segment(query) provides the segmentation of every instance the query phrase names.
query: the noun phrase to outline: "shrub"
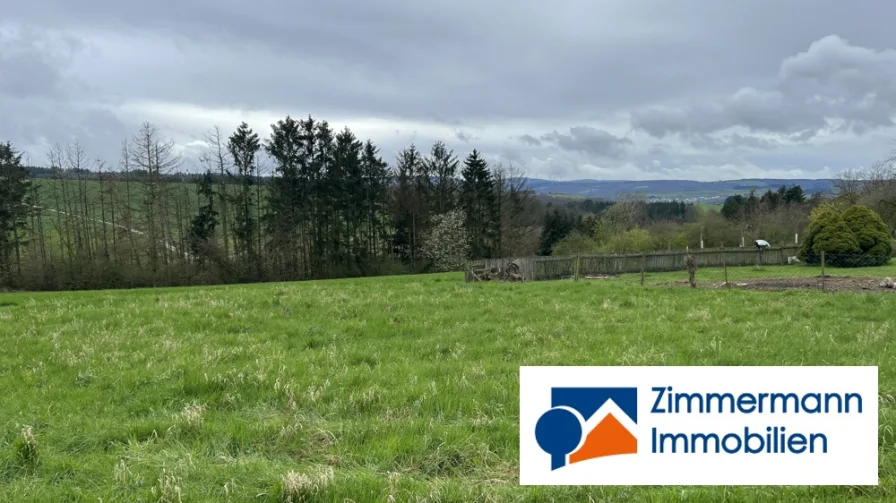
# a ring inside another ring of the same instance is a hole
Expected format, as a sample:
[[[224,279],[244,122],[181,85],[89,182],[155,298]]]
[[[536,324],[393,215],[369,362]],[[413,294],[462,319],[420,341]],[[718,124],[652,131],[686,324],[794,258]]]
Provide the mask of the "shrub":
[[[822,251],[826,254],[826,260],[829,265],[840,267],[875,266],[886,264],[892,253],[892,247],[890,241],[890,231],[878,214],[863,206],[853,206],[841,213],[835,206],[823,205],[813,210],[809,227],[799,253],[800,258],[808,264],[820,264]]]
[[[890,234],[890,230],[878,214],[864,206],[857,205],[849,208],[843,214],[843,219],[846,224],[855,235],[862,254],[866,259],[862,261],[868,266],[876,266],[886,264],[892,255],[892,248]]]
[[[630,230],[616,234],[609,238],[604,248],[607,252],[620,254],[633,253],[640,253],[650,251],[652,241],[648,231],[639,227]]]
[[[803,261],[809,264],[816,264],[820,263],[820,251],[816,253],[815,242],[815,238],[822,229],[829,225],[839,217],[839,211],[834,207],[830,205],[821,205],[813,210],[810,216],[810,223],[798,254],[799,258]]]
[[[554,245],[551,256],[566,256],[573,255],[577,253],[591,254],[600,252],[600,247],[597,240],[579,231],[574,230]]]

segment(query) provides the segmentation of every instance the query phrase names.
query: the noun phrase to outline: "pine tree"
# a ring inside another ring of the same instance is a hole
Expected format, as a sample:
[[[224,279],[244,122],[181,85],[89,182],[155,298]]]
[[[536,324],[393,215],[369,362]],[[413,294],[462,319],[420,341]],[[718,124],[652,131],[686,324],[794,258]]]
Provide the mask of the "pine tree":
[[[255,244],[256,222],[254,217],[256,213],[252,187],[256,170],[256,157],[260,147],[259,136],[243,121],[235,132],[229,137],[228,146],[237,174],[229,176],[237,183],[236,193],[230,198],[233,205],[233,220],[232,227],[235,247],[237,256],[255,269],[256,275],[260,274],[260,266]]]
[[[469,237],[471,255],[476,258],[491,258],[494,251],[495,228],[498,223],[495,209],[495,189],[494,182],[486,161],[482,158],[476,149],[465,160],[462,175],[461,201],[463,209],[466,215],[466,227]]]
[[[395,191],[395,234],[393,243],[395,252],[403,261],[411,264],[412,268],[416,267],[421,241],[420,237],[425,233],[425,200],[421,197],[419,180],[421,171],[422,159],[417,148],[413,144],[399,152],[395,170],[395,176],[397,184]]]
[[[364,146],[361,160],[362,182],[362,202],[365,214],[365,238],[369,252],[371,258],[382,256],[389,251],[383,248],[387,242],[390,222],[388,215],[389,200],[388,201],[391,178],[388,165],[379,155],[378,149],[369,139]]]
[[[302,123],[288,116],[273,125],[271,134],[264,148],[274,161],[274,171],[270,184],[267,219],[265,223],[271,240],[271,247],[276,253],[276,259],[281,269],[280,276],[284,279],[298,279],[308,273],[306,232],[308,226],[305,217],[308,213],[310,196],[310,189],[305,166],[307,162],[307,139],[303,133]]]
[[[215,193],[213,187],[213,179],[211,171],[207,170],[200,179],[197,188],[197,193],[201,202],[198,214],[192,219],[188,240],[190,249],[200,263],[205,263],[210,254],[217,224],[218,213],[214,208]]]
[[[15,255],[15,261],[19,274],[21,265],[21,252],[20,248],[25,242],[25,232],[29,215],[31,211],[30,190],[31,180],[28,172],[22,164],[22,158],[21,153],[14,149],[11,143],[0,144],[0,285],[12,280],[9,276],[12,272],[12,256]]]
[[[355,274],[358,268],[366,259],[367,250],[361,239],[361,234],[365,215],[362,159],[363,143],[346,127],[336,135],[332,167],[329,174],[329,191],[332,202],[335,231],[332,236],[335,254],[334,259],[338,267],[353,269],[339,272]]]
[[[458,183],[456,178],[459,161],[451,150],[449,150],[443,142],[438,141],[433,145],[430,156],[425,161],[429,173],[436,178],[435,186],[433,190],[433,211],[437,214],[444,214],[456,208],[457,200]]]
[[[314,235],[312,253],[312,277],[328,277],[333,274],[334,258],[338,252],[333,248],[335,244],[331,236],[334,232],[334,227],[332,219],[334,211],[338,212],[338,209],[333,207],[334,198],[331,192],[328,174],[333,167],[333,154],[335,145],[333,131],[326,120],[315,122],[310,116],[306,122],[306,132],[311,134],[312,142],[312,157],[309,164],[312,190],[314,195],[312,208]],[[339,179],[338,173],[334,178]]]

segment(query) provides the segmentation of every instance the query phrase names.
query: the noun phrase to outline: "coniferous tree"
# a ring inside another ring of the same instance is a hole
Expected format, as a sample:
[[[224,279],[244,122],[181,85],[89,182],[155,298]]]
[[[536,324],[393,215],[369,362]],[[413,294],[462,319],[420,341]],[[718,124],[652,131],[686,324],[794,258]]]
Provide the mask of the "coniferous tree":
[[[394,245],[395,253],[404,261],[411,264],[412,268],[416,267],[420,242],[420,236],[425,232],[424,221],[425,202],[421,196],[421,185],[420,181],[423,161],[416,147],[413,144],[399,152],[395,170],[396,185],[395,190],[395,230]]]
[[[308,273],[307,253],[309,249],[307,245],[308,223],[305,218],[309,211],[310,191],[306,170],[307,139],[303,133],[302,123],[288,116],[273,125],[271,134],[264,148],[274,161],[274,171],[270,185],[266,225],[280,270],[280,277],[287,279],[297,279]]]
[[[466,215],[466,226],[470,239],[470,251],[472,256],[478,258],[491,258],[494,251],[495,239],[495,227],[497,223],[494,180],[486,162],[480,155],[476,149],[465,159],[462,174],[461,200],[463,209]]]
[[[437,214],[443,214],[455,209],[458,189],[457,170],[459,162],[453,152],[447,148],[443,142],[437,141],[433,146],[429,157],[425,160],[428,170],[436,179],[433,189],[433,211]]]
[[[336,253],[331,236],[334,226],[332,220],[334,199],[331,194],[328,174],[333,168],[334,134],[326,120],[314,122],[310,116],[305,123],[307,132],[312,136],[312,157],[310,163],[310,171],[313,197],[314,233],[314,244],[312,249],[313,277],[327,277],[331,275],[334,264],[333,257]],[[339,179],[338,173],[334,178]]]
[[[237,257],[252,265],[258,275],[260,267],[256,249],[256,233],[255,208],[256,202],[253,196],[252,186],[255,180],[256,164],[256,157],[260,147],[259,137],[244,121],[230,137],[228,143],[228,149],[236,169],[236,174],[230,177],[236,181],[236,192],[231,199],[233,206],[233,235]]]
[[[388,240],[390,221],[388,214],[389,204],[389,191],[391,178],[388,165],[380,156],[377,148],[369,139],[364,145],[361,161],[362,180],[363,188],[362,202],[365,215],[365,233],[370,258],[380,258],[389,252],[384,247]]]
[[[13,257],[17,268],[20,273],[21,261],[21,247],[25,242],[25,231],[31,210],[30,189],[31,180],[27,171],[22,165],[22,155],[8,142],[0,145],[0,284],[10,281],[9,277],[12,273]]]
[[[215,193],[213,187],[213,180],[211,171],[207,170],[200,179],[197,189],[197,193],[201,202],[198,214],[193,217],[191,224],[188,240],[191,251],[200,263],[205,263],[210,254],[218,220],[218,213],[214,208]]]
[[[332,166],[328,178],[329,182],[328,191],[330,195],[334,229],[331,236],[337,268],[350,268],[352,273],[358,270],[366,254],[364,244],[361,240],[363,220],[366,213],[363,203],[363,186],[362,157],[363,143],[346,127],[336,135]]]

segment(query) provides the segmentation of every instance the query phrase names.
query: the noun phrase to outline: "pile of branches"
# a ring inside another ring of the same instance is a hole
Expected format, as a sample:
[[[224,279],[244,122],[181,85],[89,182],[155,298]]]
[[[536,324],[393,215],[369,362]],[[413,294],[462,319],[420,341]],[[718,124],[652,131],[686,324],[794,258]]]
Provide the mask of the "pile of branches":
[[[472,267],[468,269],[470,275],[474,281],[523,281],[523,277],[520,273],[519,265],[512,261],[505,267],[480,268]]]

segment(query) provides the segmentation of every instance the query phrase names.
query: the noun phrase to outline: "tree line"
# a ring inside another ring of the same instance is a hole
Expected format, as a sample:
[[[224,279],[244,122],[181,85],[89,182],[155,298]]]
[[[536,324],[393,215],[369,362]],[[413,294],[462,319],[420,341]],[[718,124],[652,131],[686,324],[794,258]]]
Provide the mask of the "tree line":
[[[456,270],[464,259],[533,254],[541,217],[541,209],[517,168],[500,164],[491,166],[476,149],[461,159],[440,140],[426,154],[413,145],[400,151],[391,166],[371,140],[362,141],[348,127],[335,132],[325,120],[285,118],[272,125],[266,140],[244,122],[228,136],[216,127],[206,136],[207,152],[201,157],[202,173],[183,173],[183,161],[173,141],[163,139],[155,125],[145,122],[137,133],[122,143],[120,159],[114,169],[103,161],[90,159],[78,143],[55,147],[48,153],[49,167],[25,167],[21,153],[8,141],[0,149],[0,286],[33,289],[81,289],[313,279]]]
[[[272,124],[266,140],[244,122],[228,135],[216,126],[206,135],[200,173],[186,172],[174,141],[164,139],[150,122],[121,144],[121,154],[115,165],[91,158],[77,142],[48,151],[48,166],[24,166],[21,153],[10,143],[0,143],[0,287],[57,290],[315,279],[460,270],[466,259],[585,253],[623,253],[743,245],[762,238],[776,246],[796,243],[809,227],[811,211],[830,201],[846,208],[861,203],[879,214],[891,230],[896,224],[896,157],[862,172],[845,172],[838,181],[838,194],[829,201],[820,194],[807,195],[799,185],[729,197],[718,211],[683,202],[649,202],[639,195],[621,194],[613,201],[591,200],[542,203],[528,187],[522,173],[510,165],[490,165],[476,149],[461,159],[440,140],[425,153],[412,144],[387,161],[372,141],[359,139],[348,127],[335,132],[325,120],[286,118]]]

